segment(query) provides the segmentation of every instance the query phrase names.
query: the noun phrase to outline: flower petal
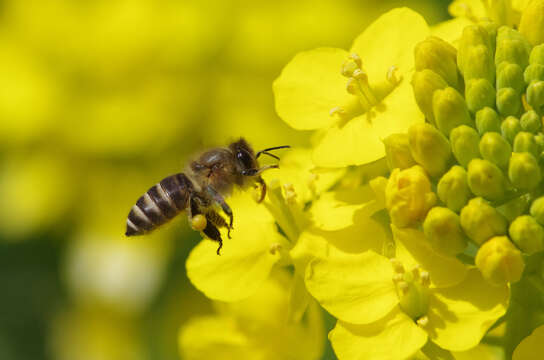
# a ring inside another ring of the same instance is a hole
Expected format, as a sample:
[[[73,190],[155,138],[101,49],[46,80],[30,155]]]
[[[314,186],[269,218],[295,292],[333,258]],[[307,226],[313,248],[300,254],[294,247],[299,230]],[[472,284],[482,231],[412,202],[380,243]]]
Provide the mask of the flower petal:
[[[510,292],[508,286],[494,286],[485,281],[476,268],[471,268],[464,281],[452,287],[446,288],[434,289],[430,304],[429,319],[429,335],[434,342],[444,349],[459,351],[467,350],[477,345],[490,327],[500,316],[504,315],[508,306]]]
[[[375,83],[384,80],[389,68],[394,65],[402,75],[413,69],[414,65],[413,49],[417,43],[425,39],[429,34],[429,29],[427,24],[422,16],[410,9],[406,8],[397,8],[386,13],[373,22],[360,36],[356,38],[350,51],[358,54],[362,58],[364,68],[368,74],[371,83]]]
[[[363,359],[368,360],[395,360],[408,358],[416,353],[427,341],[427,336],[426,332],[417,326],[412,319],[400,311],[399,307],[395,307],[387,316],[373,323],[364,325],[355,325],[338,321],[335,328],[329,333],[329,338],[338,358],[348,360],[352,359],[357,360]]]
[[[343,253],[331,247],[330,255],[325,259],[315,259],[311,261],[306,269],[305,281],[308,290],[326,310],[341,320],[359,324],[368,324],[385,316],[399,302],[397,297],[392,279],[393,275],[393,269],[388,259],[371,251],[356,255]]]
[[[439,23],[431,27],[431,34],[444,40],[448,42],[457,47],[457,41],[461,37],[462,31],[466,26],[473,24],[470,20],[464,17],[459,17]]]
[[[544,352],[544,326],[540,326],[533,331],[532,334],[523,339],[514,351],[512,359],[515,360],[537,360],[541,359]]]
[[[326,127],[336,121],[329,113],[332,108],[343,105],[349,101],[352,96],[346,91],[346,78],[341,75],[340,71],[343,63],[349,54],[344,50],[333,48],[319,48],[299,53],[286,65],[281,74],[273,83],[273,89],[275,97],[276,110],[280,118],[295,129],[316,129]]]
[[[391,226],[396,243],[397,252],[396,257],[406,266],[412,267],[419,264],[422,268],[430,273],[430,277],[433,284],[438,287],[442,287],[451,286],[460,283],[465,277],[467,273],[467,267],[456,258],[445,256],[435,252],[427,241],[422,231],[410,228],[406,228],[400,229],[393,225]]]
[[[424,122],[424,117],[414,100],[412,89],[408,79],[412,75],[406,75],[399,85],[383,99],[381,103],[366,113],[350,120],[345,124],[338,124],[331,127],[323,136],[314,150],[313,161],[317,166],[328,167],[341,167],[351,165],[359,165],[369,163],[385,156],[385,148],[382,140],[390,134],[406,132],[410,125],[417,122]]]
[[[187,274],[192,283],[209,298],[225,301],[233,301],[243,299],[254,293],[268,276],[273,266],[281,258],[278,253],[273,254],[269,251],[272,244],[277,243],[288,248],[286,240],[276,230],[274,220],[264,206],[257,204],[246,191],[228,199],[234,213],[234,229],[232,233],[232,239],[227,239],[226,233],[222,233],[224,244],[220,257],[216,254],[217,243],[210,240],[204,239],[193,249],[186,262]]]

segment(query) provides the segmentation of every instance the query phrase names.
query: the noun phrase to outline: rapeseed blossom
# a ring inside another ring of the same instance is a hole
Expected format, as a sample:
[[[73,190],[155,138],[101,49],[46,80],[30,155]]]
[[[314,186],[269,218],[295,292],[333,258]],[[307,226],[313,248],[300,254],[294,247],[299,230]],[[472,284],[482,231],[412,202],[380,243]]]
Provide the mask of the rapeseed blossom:
[[[280,117],[291,126],[300,130],[319,130],[312,159],[316,165],[326,167],[337,167],[366,164],[384,156],[385,152],[382,141],[388,134],[405,131],[411,123],[423,121],[411,94],[409,82],[414,66],[412,48],[429,34],[429,29],[424,19],[410,9],[403,8],[390,11],[371,24],[355,41],[349,51],[333,48],[320,48],[298,54],[283,70],[281,75],[274,83],[276,109]]]

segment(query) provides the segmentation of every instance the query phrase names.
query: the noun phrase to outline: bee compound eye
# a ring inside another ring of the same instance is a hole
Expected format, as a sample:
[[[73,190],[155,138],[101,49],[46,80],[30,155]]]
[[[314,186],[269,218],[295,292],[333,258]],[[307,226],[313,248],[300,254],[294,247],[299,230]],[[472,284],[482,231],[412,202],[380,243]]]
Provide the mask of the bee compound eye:
[[[247,151],[243,150],[239,150],[236,155],[238,160],[240,161],[243,166],[243,167],[247,169],[252,167],[252,161],[251,157]]]

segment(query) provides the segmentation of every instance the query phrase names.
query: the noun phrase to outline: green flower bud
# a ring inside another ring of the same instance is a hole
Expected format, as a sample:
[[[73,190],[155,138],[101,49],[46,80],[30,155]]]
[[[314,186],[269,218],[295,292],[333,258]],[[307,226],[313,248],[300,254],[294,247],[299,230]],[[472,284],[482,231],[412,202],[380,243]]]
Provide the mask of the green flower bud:
[[[520,121],[521,128],[525,131],[533,133],[537,133],[541,129],[542,123],[541,118],[535,111],[531,110],[530,110],[526,112],[521,116]]]
[[[467,240],[461,228],[460,223],[459,216],[450,209],[442,207],[433,207],[428,213],[423,225],[424,234],[426,238],[437,252],[452,256],[454,256],[464,251],[467,244]]]
[[[450,86],[457,87],[458,85],[458,76],[456,62],[456,51],[454,47],[445,41],[439,38],[431,36],[417,45],[414,52],[415,58],[415,65],[416,71],[420,71],[424,69],[430,69],[443,78]]]
[[[535,46],[544,43],[544,0],[533,0],[527,5],[522,14],[519,26],[519,32],[526,37],[531,45]]]
[[[520,196],[515,198],[496,208],[507,220],[509,222],[513,221],[514,219],[523,214],[526,213],[529,208],[529,199],[527,194]]]
[[[523,70],[528,65],[529,55],[531,47],[527,40],[515,30],[507,26],[503,26],[498,29],[497,42],[497,46],[495,54],[495,64],[498,65],[504,61],[511,63],[518,64]]]
[[[522,129],[520,123],[520,122],[517,118],[513,116],[508,117],[502,121],[501,126],[501,132],[504,138],[505,136],[506,140],[508,140],[509,143],[513,144],[515,137]]]
[[[501,170],[494,164],[488,160],[474,159],[470,161],[468,168],[468,183],[471,190],[476,196],[480,196],[490,200],[499,200],[504,197],[507,186],[507,181]]]
[[[494,236],[506,234],[508,224],[505,218],[494,208],[489,205],[486,201],[481,198],[474,198],[461,210],[460,217],[460,224],[466,235],[477,244],[480,245],[489,239]]]
[[[499,26],[498,23],[494,22],[489,19],[481,19],[478,23],[479,26],[483,28],[487,32],[489,44],[493,54],[494,54],[496,47],[496,42],[497,34]]]
[[[541,170],[534,156],[527,152],[516,153],[514,152],[511,157],[508,170],[508,176],[512,184],[520,190],[531,190],[537,187],[541,180]]]
[[[524,74],[524,80],[527,85],[534,81],[544,81],[544,65],[542,64],[531,64],[525,69]]]
[[[544,149],[544,134],[540,132],[538,134],[534,135],[534,140],[538,147],[540,155],[538,156],[539,160],[542,156],[542,152]]]
[[[403,171],[397,168],[393,170],[388,180],[385,190],[385,198],[386,206],[393,224],[400,228],[414,225],[423,220],[430,208],[432,208],[436,202],[436,196],[432,190],[430,181],[427,175],[421,166],[416,165]]]
[[[468,54],[473,51],[472,49],[479,46],[483,47],[478,52],[486,54],[486,58],[492,59],[493,48],[491,44],[489,34],[482,26],[476,25],[469,25],[464,28],[459,43],[459,47],[457,59],[458,66],[461,72],[467,79],[472,77],[466,75],[466,69],[471,63],[469,58],[473,58],[475,54]],[[491,66],[491,72],[487,73],[493,78],[490,79],[484,76],[476,76],[487,78],[490,82],[494,83],[494,66]]]
[[[544,249],[544,228],[540,225],[537,222],[534,218],[528,215],[524,215],[516,218],[509,226],[509,235],[512,240],[524,253],[531,254],[540,251]]]
[[[484,159],[489,161],[493,163],[502,169],[506,169],[512,152],[510,144],[499,134],[495,132],[488,132],[483,135],[480,141],[479,145],[479,149],[481,154]]]
[[[494,132],[501,133],[501,121],[499,116],[493,108],[489,107],[485,107],[477,112],[475,118],[476,127],[480,135],[482,135],[487,132]]]
[[[475,113],[479,110],[485,107],[493,107],[496,101],[495,98],[496,93],[494,88],[492,84],[486,79],[481,78],[479,79],[473,79],[468,81],[466,85],[465,96],[468,109],[473,113]]]
[[[494,83],[495,77],[495,65],[493,59],[493,55],[490,49],[482,45],[478,46],[475,46],[469,49],[467,53],[464,75],[465,81],[478,78],[483,78],[487,80],[491,83]]]
[[[541,196],[532,202],[530,209],[530,213],[531,215],[539,224],[544,225],[544,196]]]
[[[409,144],[412,155],[416,162],[422,166],[431,176],[436,177],[441,175],[446,171],[449,159],[451,158],[451,152],[449,143],[445,136],[441,133],[433,126],[427,123],[418,123],[411,126],[408,131]]]
[[[517,134],[514,140],[513,147],[513,151],[521,153],[522,152],[527,152],[532,154],[536,158],[538,158],[539,152],[539,148],[535,141],[533,134],[528,132],[522,131]]]
[[[502,88],[497,91],[497,95],[496,102],[497,108],[500,114],[504,116],[514,116],[518,115],[521,109],[521,96],[517,93],[515,89],[511,88]]]
[[[544,114],[544,81],[537,81],[530,84],[527,88],[526,93],[527,99],[527,103],[534,109],[537,114],[542,115]]]
[[[434,92],[437,90],[446,88],[448,85],[444,79],[433,71],[425,68],[424,70],[414,73],[412,80],[412,85],[415,99],[420,109],[429,121],[434,124],[435,122],[434,118],[432,101]]]
[[[506,236],[496,236],[485,243],[478,251],[475,260],[476,265],[479,269],[485,279],[490,283],[496,285],[504,285],[510,282],[517,282],[521,277],[525,266],[523,258],[521,253]]]
[[[497,74],[496,83],[497,89],[506,88],[513,88],[519,94],[521,94],[525,88],[525,84],[524,75],[522,68],[517,64],[503,62],[497,66]]]
[[[448,137],[452,129],[460,125],[472,125],[473,122],[468,111],[468,109],[464,99],[460,93],[453,88],[449,87],[444,89],[435,91],[433,95],[433,112],[436,124],[440,131]]]
[[[445,203],[448,208],[456,212],[458,212],[465,206],[472,195],[468,185],[467,172],[462,166],[455,165],[445,174],[442,177],[439,181],[437,187],[437,192],[438,196],[443,203]]]
[[[539,44],[541,45],[534,46],[530,54],[529,63],[532,65],[541,64],[539,65],[544,65],[544,44]]]
[[[461,125],[453,129],[450,134],[450,142],[453,154],[457,160],[462,166],[466,167],[471,160],[475,158],[479,158],[480,156],[479,146],[480,138],[475,129],[465,125]]]
[[[408,135],[404,133],[400,134],[392,134],[385,138],[383,142],[384,142],[387,163],[390,170],[392,170],[395,168],[405,169],[410,167],[416,164],[416,163],[411,154],[408,142]]]

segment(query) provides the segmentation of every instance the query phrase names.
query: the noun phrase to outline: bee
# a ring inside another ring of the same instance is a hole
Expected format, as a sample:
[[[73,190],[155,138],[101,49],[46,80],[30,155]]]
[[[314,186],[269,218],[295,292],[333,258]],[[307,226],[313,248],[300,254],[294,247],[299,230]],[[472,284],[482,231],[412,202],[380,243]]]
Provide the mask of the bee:
[[[213,148],[203,153],[195,160],[191,162],[184,173],[179,173],[166,177],[147,191],[144,195],[139,198],[128,214],[126,225],[126,236],[133,236],[149,233],[172,219],[181,212],[186,210],[190,222],[197,216],[204,217],[205,221],[202,230],[206,237],[219,243],[217,252],[219,256],[223,243],[219,228],[227,228],[227,235],[230,239],[230,232],[233,228],[233,211],[223,198],[229,195],[235,186],[245,189],[251,185],[259,186],[261,190],[258,202],[262,202],[266,194],[266,185],[260,174],[267,169],[279,168],[277,164],[260,167],[257,160],[262,153],[279,160],[279,156],[273,155],[270,151],[290,147],[280,146],[263,149],[255,154],[252,148],[245,139],[241,138],[226,147]],[[228,218],[228,222],[214,209],[215,205],[219,206]]]

